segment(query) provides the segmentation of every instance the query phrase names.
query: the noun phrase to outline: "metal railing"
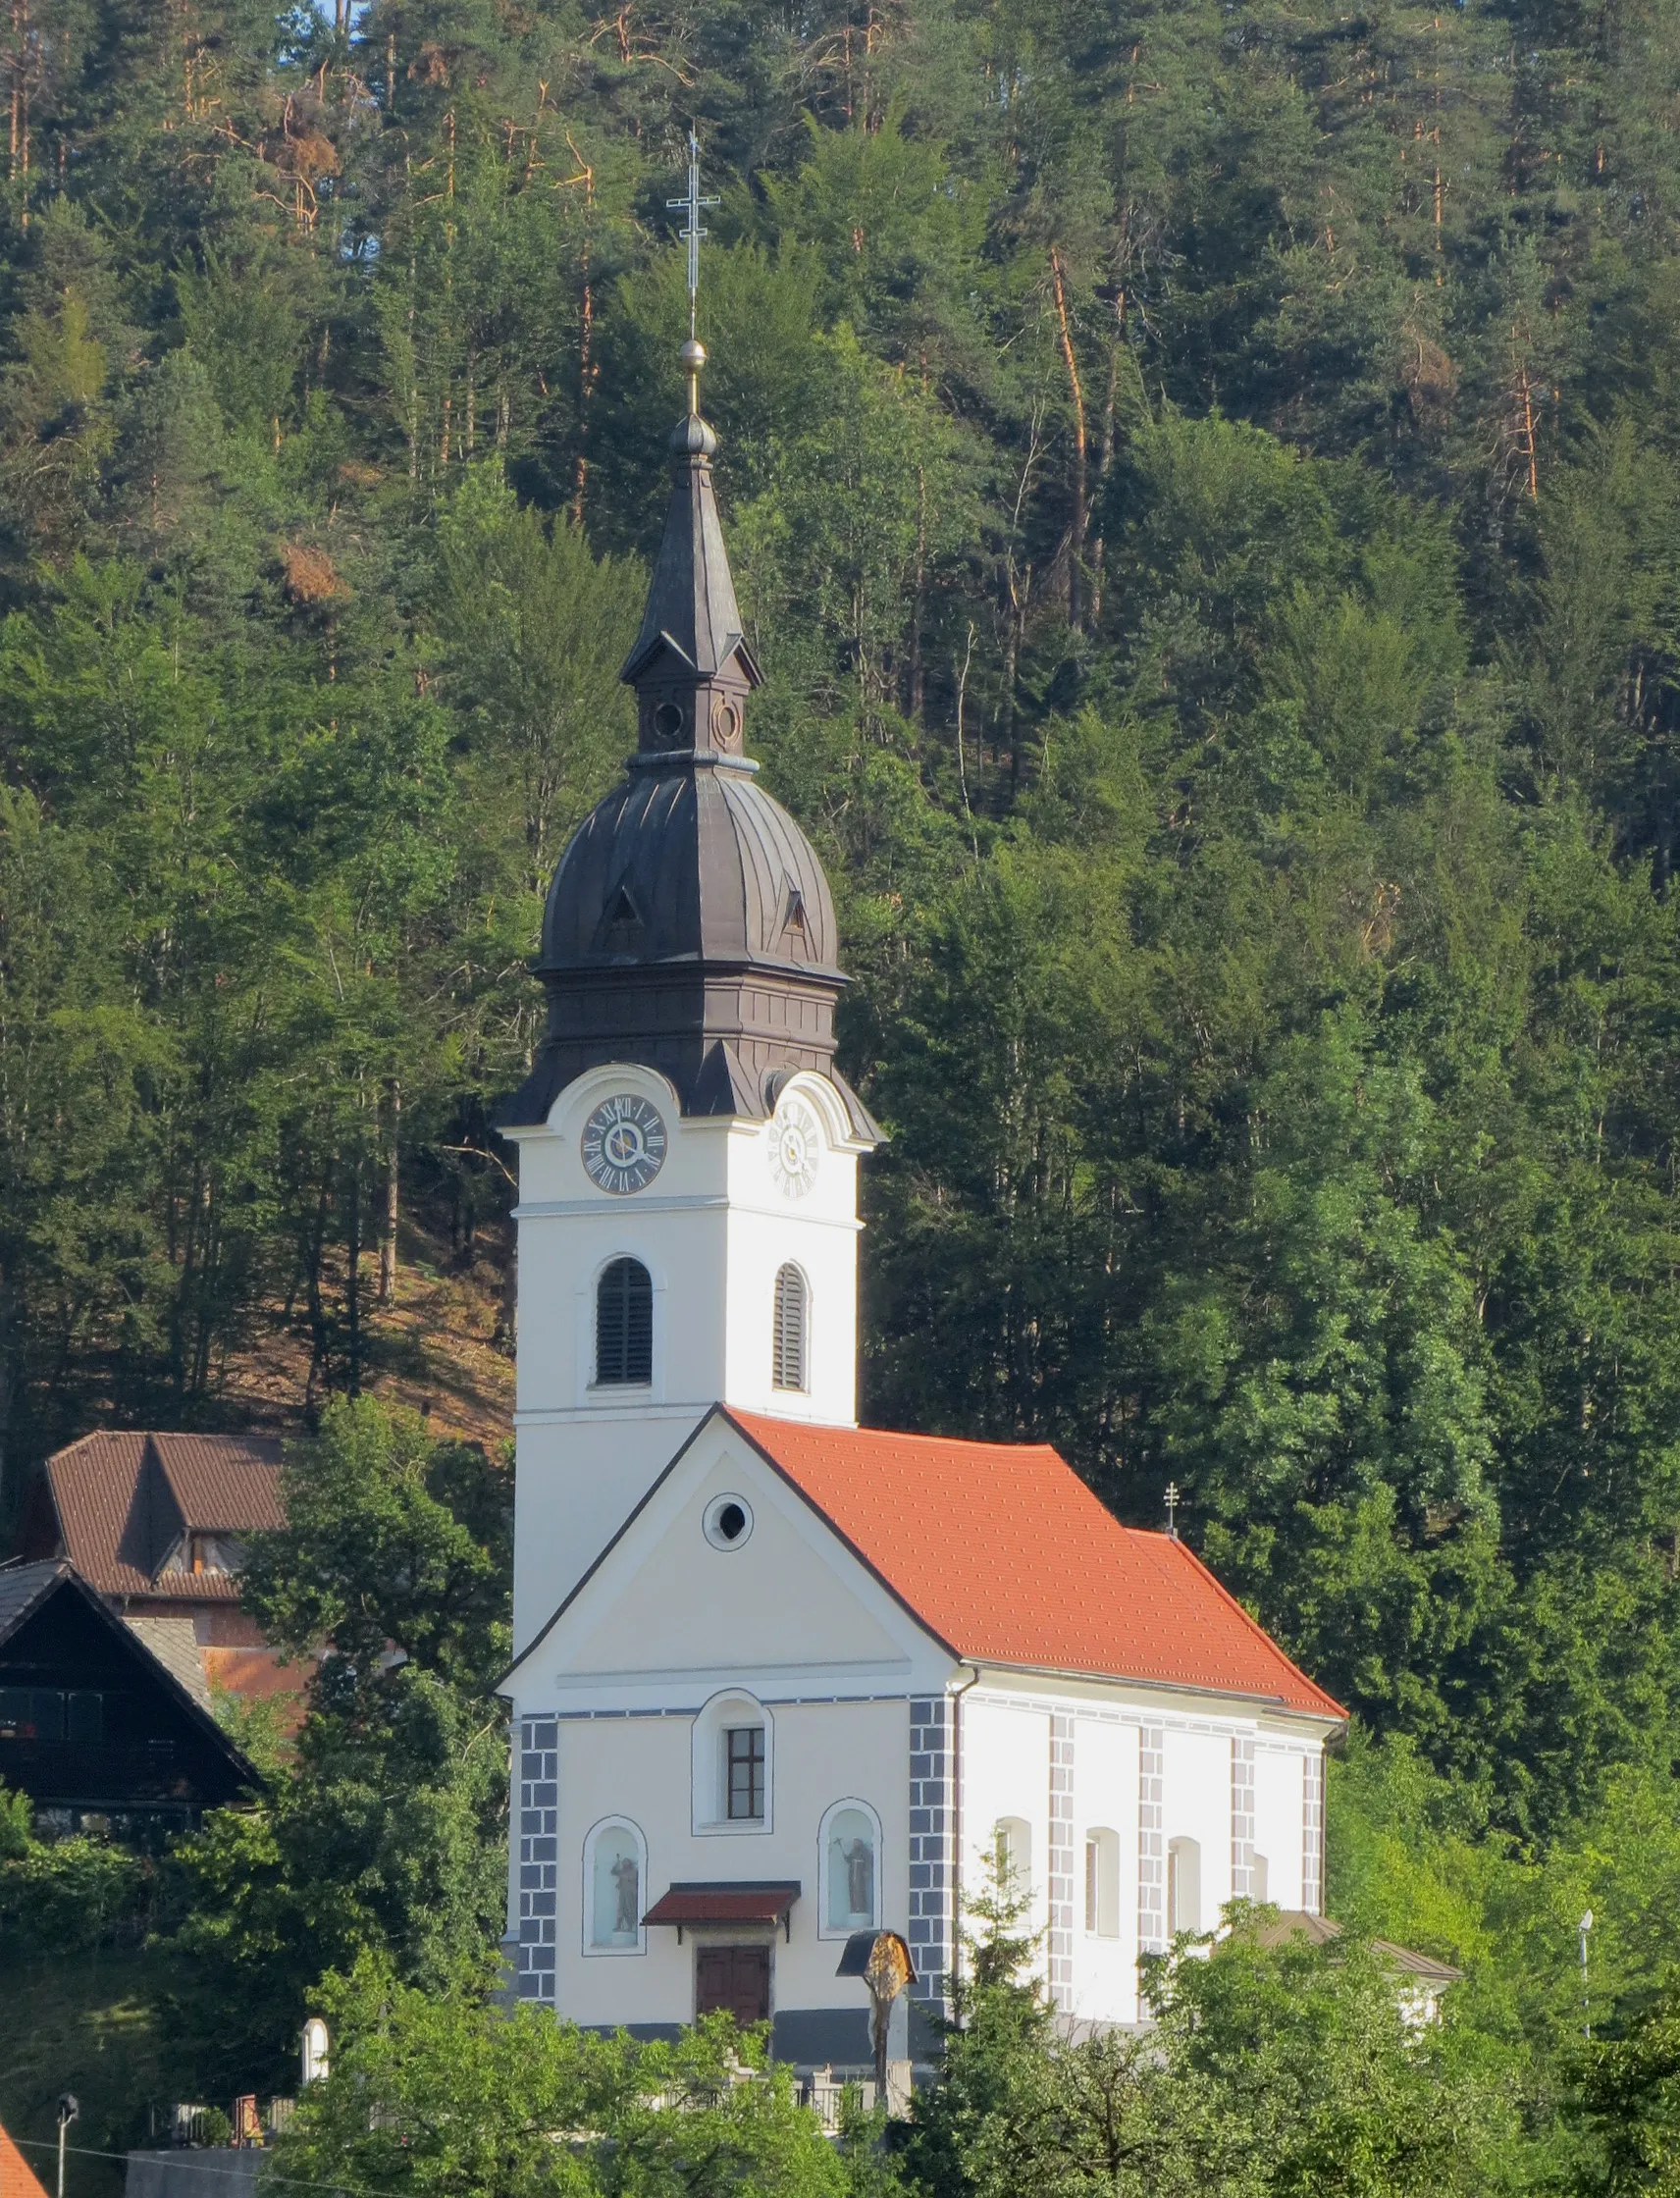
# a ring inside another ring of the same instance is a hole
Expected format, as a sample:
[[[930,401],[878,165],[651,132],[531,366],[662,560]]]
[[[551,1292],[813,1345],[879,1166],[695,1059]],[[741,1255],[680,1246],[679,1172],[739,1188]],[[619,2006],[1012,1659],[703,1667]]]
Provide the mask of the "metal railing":
[[[183,2149],[229,2148],[266,2146],[289,2125],[296,2109],[294,2098],[275,2096],[259,2108],[254,2096],[246,2095],[233,2103],[233,2111],[209,2104],[184,2102],[161,2108],[153,2105],[149,2117],[152,2141]]]

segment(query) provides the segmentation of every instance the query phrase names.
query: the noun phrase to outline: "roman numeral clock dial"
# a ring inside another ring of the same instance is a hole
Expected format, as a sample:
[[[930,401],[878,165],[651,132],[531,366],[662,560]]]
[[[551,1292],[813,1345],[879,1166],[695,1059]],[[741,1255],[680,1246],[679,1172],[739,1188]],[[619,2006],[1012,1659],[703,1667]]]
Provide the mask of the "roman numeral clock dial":
[[[648,1100],[633,1094],[616,1094],[604,1101],[588,1118],[581,1139],[581,1158],[587,1174],[598,1186],[612,1195],[628,1195],[646,1188],[658,1174],[667,1151],[667,1132],[660,1114]]]

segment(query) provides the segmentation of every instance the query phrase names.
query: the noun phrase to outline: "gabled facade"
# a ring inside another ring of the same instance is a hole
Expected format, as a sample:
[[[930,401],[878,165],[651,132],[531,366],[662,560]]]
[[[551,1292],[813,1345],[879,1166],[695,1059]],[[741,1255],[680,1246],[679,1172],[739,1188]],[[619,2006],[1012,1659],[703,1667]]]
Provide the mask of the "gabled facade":
[[[91,1434],[49,1457],[25,1516],[20,1552],[28,1560],[63,1557],[206,1702],[213,1688],[255,1698],[294,1697],[302,1684],[298,1670],[282,1665],[237,1598],[244,1536],[284,1525],[279,1440],[259,1438],[113,1430]]]
[[[777,2052],[800,2063],[867,2061],[866,2021],[857,1988],[834,1974],[844,1939],[870,1924],[906,1935],[930,2000],[949,1974],[963,1888],[979,1885],[1001,1835],[1031,1899],[1046,1986],[1071,2020],[1137,2021],[1137,1957],[1180,1928],[1211,1927],[1227,1901],[1250,1896],[1316,1912],[1322,1897],[1322,1753],[1342,1712],[1297,1672],[1179,1542],[1122,1529],[1052,1452],[814,1428],[717,1408],[709,1415],[513,1667],[521,1753],[513,1895],[523,1992],[590,2022],[664,2030],[693,2017],[707,1948],[751,1945]],[[739,1885],[777,1889],[772,1913],[712,1919],[705,1903]],[[635,1926],[617,1897],[634,1883]]]
[[[39,1819],[76,1831],[90,1824],[144,1845],[196,1823],[203,1811],[260,1790],[261,1778],[187,1683],[63,1559],[0,1567],[0,1780],[30,1797]]]
[[[520,1995],[586,2023],[670,2031],[712,2006],[771,2021],[778,2054],[809,2066],[868,2060],[866,1996],[835,1969],[853,1931],[890,1926],[911,1944],[923,2007],[947,1994],[964,1903],[1000,1842],[1030,1896],[1047,1987],[1069,2021],[1136,2022],[1138,1956],[1244,1895],[1316,1913],[1322,1901],[1323,1749],[1343,1718],[1177,1540],[1123,1529],[1051,1449],[885,1435],[856,1426],[857,1168],[880,1134],[833,1068],[832,1006],[840,985],[831,898],[810,843],[752,778],[741,719],[759,670],[742,641],[710,487],[711,432],[693,410],[672,438],[677,477],[648,610],[624,676],[638,689],[642,743],[624,780],[581,826],[553,882],[542,964],[551,1034],[504,1125],[520,1160],[515,1662],[505,1684],[516,1725],[508,1952]],[[901,2006],[893,2055],[918,2049]]]

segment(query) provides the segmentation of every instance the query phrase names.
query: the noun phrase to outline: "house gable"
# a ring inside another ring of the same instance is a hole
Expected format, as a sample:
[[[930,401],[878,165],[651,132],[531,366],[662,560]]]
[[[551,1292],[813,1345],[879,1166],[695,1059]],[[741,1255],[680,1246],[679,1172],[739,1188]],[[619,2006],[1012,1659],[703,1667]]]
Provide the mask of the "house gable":
[[[872,1692],[896,1695],[941,1687],[956,1666],[952,1654],[872,1572],[828,1522],[724,1413],[715,1410],[704,1421],[583,1580],[515,1664],[503,1688],[522,1701],[645,1693],[662,1699],[674,1691],[694,1707],[717,1685],[747,1679],[789,1695]],[[750,1521],[731,1543],[719,1529],[716,1514],[735,1498]]]

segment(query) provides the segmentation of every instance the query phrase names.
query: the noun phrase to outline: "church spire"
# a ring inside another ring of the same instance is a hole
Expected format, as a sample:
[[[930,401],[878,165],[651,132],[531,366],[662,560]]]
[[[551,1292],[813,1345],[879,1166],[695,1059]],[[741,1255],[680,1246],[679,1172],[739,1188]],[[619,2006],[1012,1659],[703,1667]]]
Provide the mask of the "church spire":
[[[687,380],[688,409],[669,442],[676,462],[668,514],[640,631],[620,676],[638,695],[638,765],[645,768],[681,763],[741,763],[745,697],[762,678],[745,640],[709,472],[718,439],[700,413],[699,379],[708,355],[697,335],[702,212],[720,201],[701,194],[699,138],[691,128],[686,194],[666,204],[684,213],[690,334],[679,354]]]
[[[669,438],[674,471],[666,521],[638,636],[620,675],[637,693],[638,741],[623,780],[600,801],[569,842],[550,891],[537,968],[549,997],[549,1028],[529,1076],[501,1119],[510,1129],[544,1123],[569,1082],[604,1063],[639,1064],[665,1077],[685,1114],[766,1120],[789,1076],[808,1072],[832,1084],[860,1140],[872,1144],[880,1133],[834,1068],[834,1004],[842,987],[832,897],[818,858],[799,826],[757,782],[758,766],[743,755],[744,705],[762,675],[744,635],[711,479],[717,438],[701,414],[699,383],[707,352],[692,332],[679,353],[688,383],[688,409]],[[697,147],[691,136],[686,227],[692,314],[702,228]]]
[[[638,692],[638,760],[648,765],[680,760],[740,760],[745,699],[762,677],[745,638],[715,499],[710,464],[718,440],[699,411],[699,376],[707,358],[703,344],[691,337],[680,352],[689,383],[689,410],[669,438],[675,464],[666,521],[640,630],[620,676]]]

